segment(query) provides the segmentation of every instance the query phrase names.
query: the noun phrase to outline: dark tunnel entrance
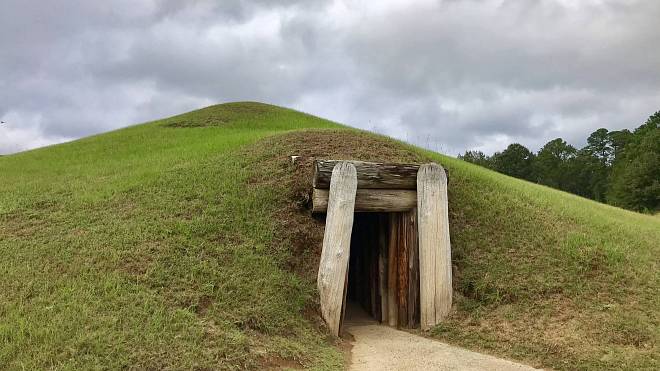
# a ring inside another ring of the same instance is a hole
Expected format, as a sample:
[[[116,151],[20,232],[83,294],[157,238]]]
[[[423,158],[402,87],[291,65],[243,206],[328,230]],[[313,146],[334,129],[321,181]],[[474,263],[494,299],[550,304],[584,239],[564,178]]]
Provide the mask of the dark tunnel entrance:
[[[355,213],[351,241],[348,275],[344,305],[344,317],[347,321],[356,322],[372,319],[391,326],[403,328],[415,328],[419,326],[419,262],[417,244],[416,213],[412,210],[407,212],[385,213],[363,212]]]

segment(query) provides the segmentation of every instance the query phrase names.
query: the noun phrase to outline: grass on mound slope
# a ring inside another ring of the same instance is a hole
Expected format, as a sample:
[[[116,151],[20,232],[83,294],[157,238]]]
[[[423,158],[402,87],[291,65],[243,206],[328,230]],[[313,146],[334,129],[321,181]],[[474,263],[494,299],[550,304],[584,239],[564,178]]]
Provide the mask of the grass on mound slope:
[[[137,126],[69,143],[0,158],[0,369],[123,369],[257,368],[280,359],[292,359],[304,365],[332,368],[341,364],[341,356],[314,323],[301,315],[312,300],[314,288],[284,268],[289,258],[287,250],[273,239],[273,217],[279,196],[269,187],[249,187],[248,180],[256,169],[240,148],[278,130],[330,126],[330,122],[288,110],[257,104],[236,104],[210,108],[167,120]],[[213,126],[190,128],[170,127],[171,122],[207,123],[211,111],[223,117],[234,115],[232,121],[213,121]]]
[[[438,161],[450,170],[450,218],[455,269],[455,312],[449,320],[432,330],[432,335],[459,345],[556,369],[651,369],[659,367],[660,309],[658,263],[660,252],[660,219],[624,211],[494,173],[476,166],[354,130],[298,112],[256,103],[236,103],[215,106],[175,117],[69,143],[0,158],[0,369],[57,369],[129,368],[216,369],[280,367],[341,368],[342,355],[319,321],[314,279],[322,234],[322,222],[310,218],[303,206],[309,181],[309,162],[315,157],[397,161]],[[304,163],[295,169],[287,160],[289,154],[303,155]]]

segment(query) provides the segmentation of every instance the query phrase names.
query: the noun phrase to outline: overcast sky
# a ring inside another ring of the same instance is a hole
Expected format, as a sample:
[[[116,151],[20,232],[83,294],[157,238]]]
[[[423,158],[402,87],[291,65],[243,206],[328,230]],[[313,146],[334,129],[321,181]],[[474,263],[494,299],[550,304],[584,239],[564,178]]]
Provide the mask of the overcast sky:
[[[74,1],[3,0],[0,12],[0,120],[0,155],[95,134],[221,102],[245,100],[261,101],[295,108],[357,127],[377,131],[453,155],[471,148],[490,153],[517,141],[535,150],[549,140],[560,136],[578,147],[595,128],[635,128],[660,107],[660,1],[591,0],[499,1],[420,0],[328,1],[152,0]]]

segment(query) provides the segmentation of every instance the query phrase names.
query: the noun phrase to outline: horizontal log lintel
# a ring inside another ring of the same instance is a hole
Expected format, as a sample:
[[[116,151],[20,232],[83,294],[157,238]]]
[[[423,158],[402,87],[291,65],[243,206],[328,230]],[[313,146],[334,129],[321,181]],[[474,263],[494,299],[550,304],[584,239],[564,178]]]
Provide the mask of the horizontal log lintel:
[[[416,207],[417,201],[417,193],[415,190],[395,189],[357,189],[355,201],[355,212],[402,212],[410,210]],[[327,211],[329,194],[328,189],[319,189],[315,188],[313,191],[312,200],[313,205],[312,210],[313,213],[323,213]]]
[[[356,161],[347,161],[354,165],[357,171],[358,189],[362,188],[367,189],[397,189],[402,190],[404,189],[415,190],[417,185],[416,181],[419,165],[415,164],[405,164],[383,163]],[[328,189],[329,187],[333,168],[340,161],[336,160],[316,160],[314,164],[314,172],[313,187],[320,189]]]

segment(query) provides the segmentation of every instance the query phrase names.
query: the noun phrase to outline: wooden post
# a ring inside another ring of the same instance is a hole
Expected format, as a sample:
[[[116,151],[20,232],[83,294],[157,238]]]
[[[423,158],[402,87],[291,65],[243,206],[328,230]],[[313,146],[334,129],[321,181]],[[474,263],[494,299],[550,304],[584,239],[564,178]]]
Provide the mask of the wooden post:
[[[408,328],[415,328],[419,323],[419,291],[420,287],[419,276],[418,232],[417,231],[417,209],[415,208],[406,214],[406,225],[408,229],[407,237],[408,239],[408,252],[409,256],[408,261],[409,266],[408,301]]]
[[[378,277],[379,289],[381,304],[381,315],[380,320],[383,324],[388,323],[389,319],[388,304],[387,277],[388,279],[388,266],[387,262],[388,258],[389,237],[388,232],[389,228],[388,227],[389,221],[386,215],[379,215],[379,236],[378,234],[379,242],[378,265]]]
[[[409,247],[407,234],[409,231],[407,224],[407,213],[397,213],[396,216],[399,221],[397,250],[398,268],[398,327],[408,328],[408,295],[409,287],[408,252]]]
[[[397,235],[399,222],[396,214],[390,212],[390,222],[388,248],[388,278],[387,282],[388,316],[388,324],[393,327],[397,326],[398,318],[397,282],[397,274],[398,270],[397,257]]]
[[[338,337],[341,323],[350,250],[351,237],[354,215],[354,208],[357,185],[357,176],[355,166],[347,162],[338,162],[332,172],[329,195],[328,210],[317,282],[320,296],[321,311],[331,333]]]
[[[451,252],[449,234],[447,186],[447,179],[444,169],[436,164],[425,164],[420,167],[417,177],[419,250],[420,270],[420,320],[422,329],[426,330],[439,322],[447,316],[451,310],[452,300]]]
[[[378,258],[379,254],[378,237],[380,226],[378,223],[378,215],[370,215],[370,229],[369,247],[370,245],[369,254],[370,284],[371,302],[371,314],[373,318],[380,318],[380,309],[381,309],[379,297],[379,281],[378,283],[379,267]]]

